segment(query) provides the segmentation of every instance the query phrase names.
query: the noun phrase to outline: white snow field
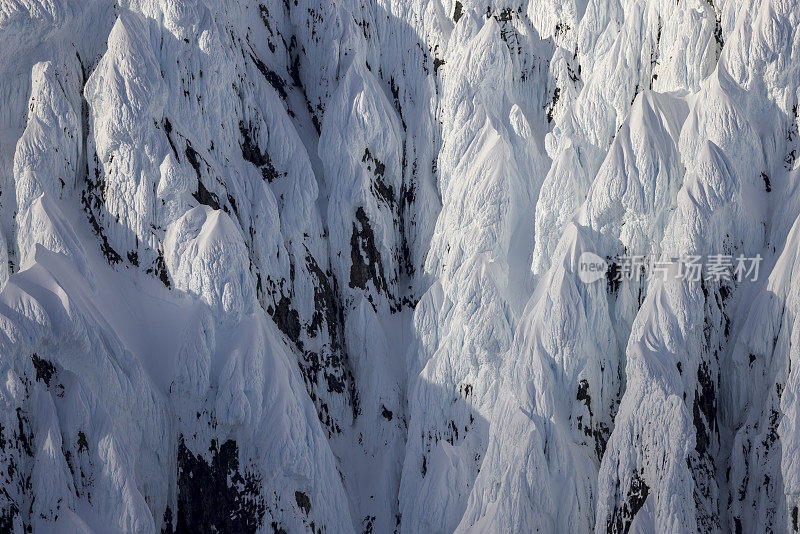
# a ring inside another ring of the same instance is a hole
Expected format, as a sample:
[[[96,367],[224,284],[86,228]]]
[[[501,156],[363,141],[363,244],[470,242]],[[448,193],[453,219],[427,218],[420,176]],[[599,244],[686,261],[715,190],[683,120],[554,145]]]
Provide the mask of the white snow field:
[[[611,534],[800,532],[800,0],[193,0],[0,0],[0,533],[606,533]],[[587,252],[609,269],[591,280],[585,278]],[[697,276],[686,276],[697,259],[705,261]]]

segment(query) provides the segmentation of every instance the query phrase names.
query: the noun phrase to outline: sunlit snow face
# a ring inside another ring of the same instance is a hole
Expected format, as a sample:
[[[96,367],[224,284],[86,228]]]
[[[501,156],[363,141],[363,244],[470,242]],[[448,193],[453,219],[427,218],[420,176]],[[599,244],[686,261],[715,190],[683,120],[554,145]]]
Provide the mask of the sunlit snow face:
[[[380,2],[137,0],[0,0],[0,470],[0,532],[256,530],[358,532],[592,532],[797,531],[800,476],[800,378],[796,347],[800,327],[800,140],[797,108],[800,92],[800,2],[781,0],[540,0],[528,2]]]

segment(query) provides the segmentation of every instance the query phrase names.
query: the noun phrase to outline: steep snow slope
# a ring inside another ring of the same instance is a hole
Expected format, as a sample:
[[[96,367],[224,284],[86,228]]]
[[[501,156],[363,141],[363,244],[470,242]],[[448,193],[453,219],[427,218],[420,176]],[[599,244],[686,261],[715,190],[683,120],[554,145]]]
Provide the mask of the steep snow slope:
[[[0,0],[0,468],[0,530],[15,532],[393,532],[739,532],[800,530],[797,347],[799,194],[800,4],[793,0],[545,0],[541,1],[403,0]],[[685,268],[688,256],[761,257],[759,276],[688,279],[639,276],[623,263],[634,256],[672,276]],[[582,276],[587,251],[608,264],[608,271],[593,282]]]

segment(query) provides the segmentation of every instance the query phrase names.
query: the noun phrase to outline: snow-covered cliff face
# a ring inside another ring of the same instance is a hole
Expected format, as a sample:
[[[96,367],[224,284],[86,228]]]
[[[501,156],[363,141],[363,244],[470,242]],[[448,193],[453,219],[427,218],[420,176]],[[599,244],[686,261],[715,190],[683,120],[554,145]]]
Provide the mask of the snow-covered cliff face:
[[[0,0],[0,532],[790,532],[800,530],[800,269],[800,133],[800,3],[794,0],[545,0],[541,1],[401,0]],[[758,275],[678,277],[688,257],[760,257]],[[645,257],[669,276],[627,276],[619,258]],[[609,264],[594,282],[583,275],[586,252]]]

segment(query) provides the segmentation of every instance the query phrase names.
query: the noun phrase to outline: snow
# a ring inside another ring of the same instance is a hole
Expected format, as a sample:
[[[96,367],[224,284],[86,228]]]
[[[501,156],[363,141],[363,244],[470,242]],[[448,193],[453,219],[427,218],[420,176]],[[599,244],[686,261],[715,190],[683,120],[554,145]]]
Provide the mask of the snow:
[[[800,500],[798,377],[800,193],[798,110],[800,83],[800,5],[789,0],[545,0],[536,2],[253,0],[0,0],[0,530],[15,532],[325,531],[330,532],[797,532]],[[664,260],[675,275],[682,256],[761,256],[757,280],[611,279],[624,255]],[[581,255],[588,251],[607,262],[613,271],[590,283],[581,277]]]

